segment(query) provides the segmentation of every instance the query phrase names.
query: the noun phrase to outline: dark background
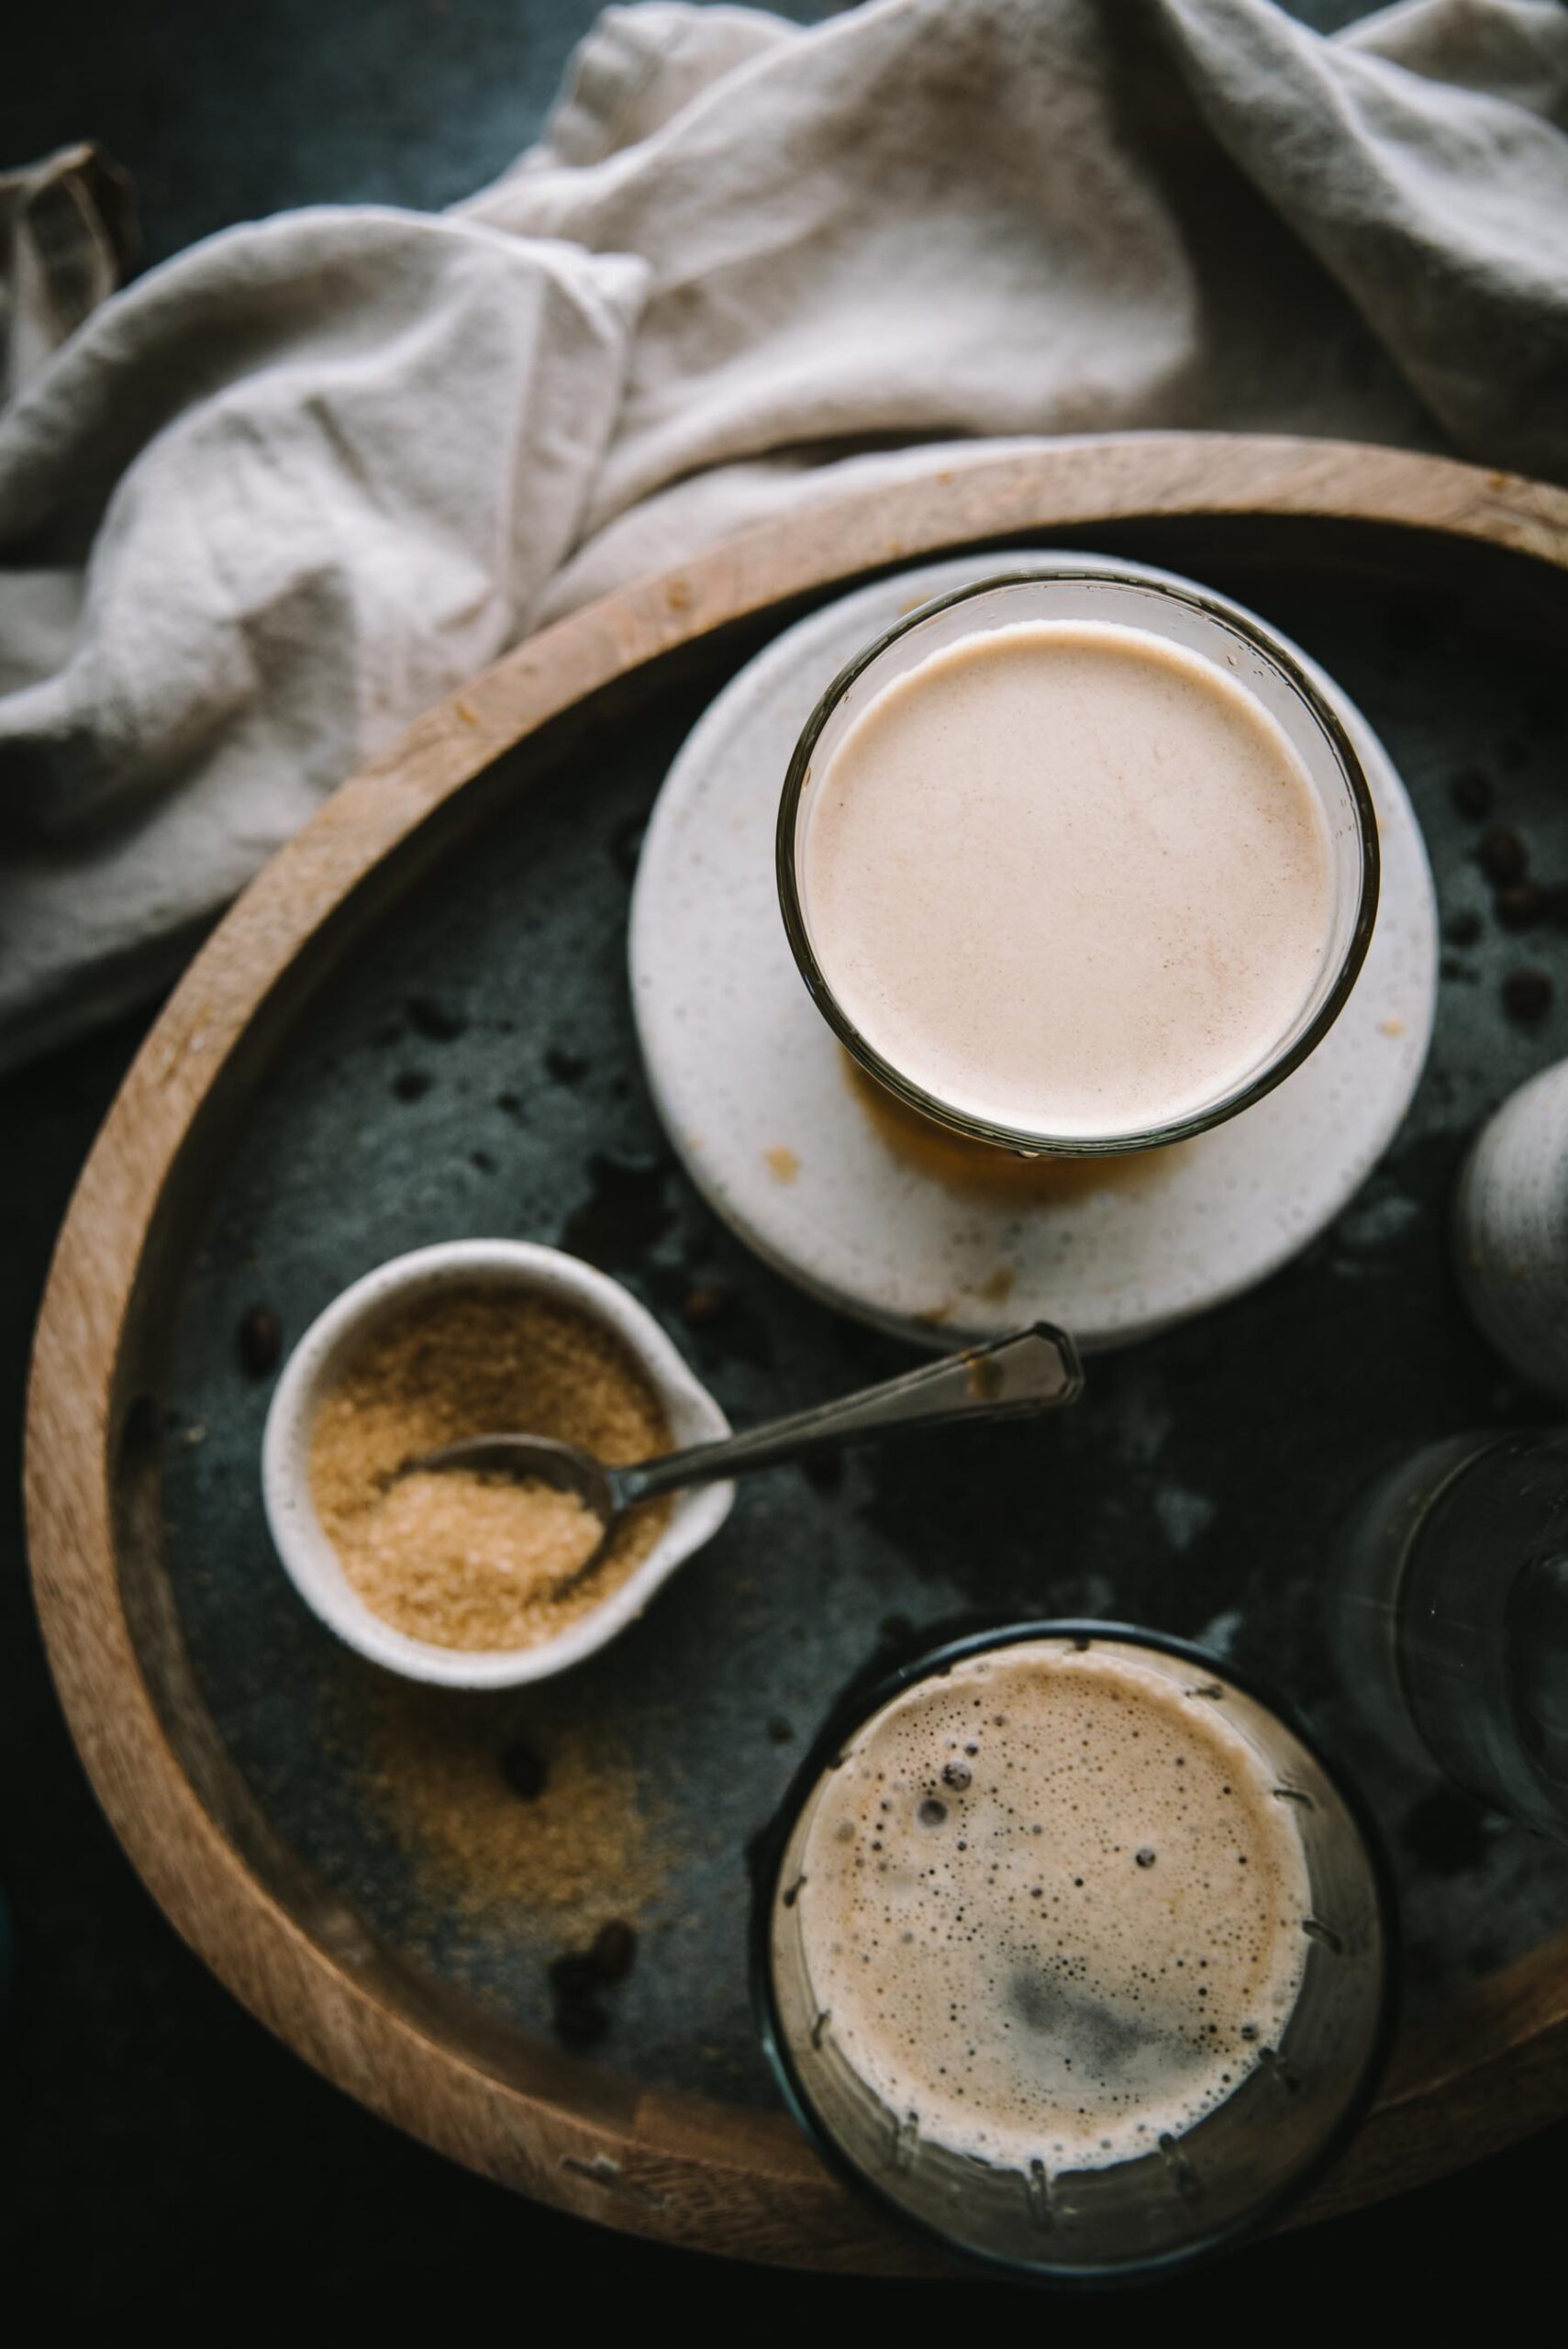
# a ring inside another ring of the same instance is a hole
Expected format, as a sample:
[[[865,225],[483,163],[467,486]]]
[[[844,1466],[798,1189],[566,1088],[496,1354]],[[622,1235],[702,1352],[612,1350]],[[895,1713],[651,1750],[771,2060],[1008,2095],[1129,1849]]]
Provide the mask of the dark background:
[[[517,2200],[406,2140],[326,2086],[239,2009],[183,1947],[143,1892],[95,1807],[53,1701],[27,1593],[17,1489],[17,1444],[28,1338],[51,1244],[78,1167],[147,1022],[138,1018],[0,1085],[0,1874],[13,1910],[14,1969],[0,2054],[8,2161],[0,2264],[12,2300],[29,2280],[44,2286],[51,2316],[137,2313],[226,2323],[232,2309],[405,2324],[473,2316],[485,2326],[551,2321],[566,2332],[640,2294],[649,2312],[696,2323],[833,2313],[906,2323],[926,2306],[946,2320],[976,2305],[1001,2318],[1045,2314],[1000,2287],[894,2285],[757,2273],[628,2242]],[[89,0],[8,39],[0,92],[0,165],[84,136],[99,139],[137,180],[149,262],[231,222],[309,200],[450,203],[502,169],[537,132],[570,49],[597,13],[591,0],[260,0],[233,12],[202,0]],[[1247,2306],[1253,2322],[1418,2314],[1440,2290],[1448,2317],[1503,2271],[1512,2294],[1555,2280],[1546,2197],[1568,2147],[1568,2127],[1399,2203],[1246,2251],[1216,2274],[1162,2288],[1137,2312],[1200,2317]],[[1325,29],[1364,12],[1353,0],[1310,0],[1295,11]],[[783,13],[806,20],[834,12],[813,0],[785,0]]]

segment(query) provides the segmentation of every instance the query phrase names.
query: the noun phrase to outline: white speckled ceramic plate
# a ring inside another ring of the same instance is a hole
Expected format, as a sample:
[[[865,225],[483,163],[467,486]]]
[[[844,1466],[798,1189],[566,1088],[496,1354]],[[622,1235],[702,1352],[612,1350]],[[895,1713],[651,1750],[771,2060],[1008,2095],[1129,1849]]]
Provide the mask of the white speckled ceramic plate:
[[[680,1159],[713,1208],[771,1265],[842,1310],[929,1345],[988,1336],[1041,1317],[1065,1324],[1084,1346],[1120,1344],[1201,1310],[1257,1283],[1308,1242],[1349,1199],[1388,1144],[1411,1100],[1428,1050],[1437,993],[1437,907],[1424,844],[1405,789],[1367,722],[1317,665],[1296,652],[1342,715],[1362,754],[1381,826],[1382,892],[1374,937],[1352,996],[1317,1053],[1260,1104],[1192,1142],[1121,1160],[1002,1164],[961,1144],[920,1147],[926,1129],[898,1128],[880,1114],[812,1004],[787,946],[775,893],[773,832],[789,752],[815,703],[845,660],[916,604],[973,577],[1094,559],[1039,551],[929,563],[859,589],[787,630],[732,680],[684,745],[660,796],[642,851],[629,930],[635,1013],[654,1099]]]

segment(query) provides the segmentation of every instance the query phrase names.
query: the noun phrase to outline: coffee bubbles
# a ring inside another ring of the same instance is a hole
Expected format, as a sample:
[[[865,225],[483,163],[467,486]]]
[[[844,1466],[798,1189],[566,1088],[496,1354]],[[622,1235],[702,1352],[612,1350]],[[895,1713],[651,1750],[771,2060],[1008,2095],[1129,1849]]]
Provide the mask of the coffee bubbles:
[[[1234,2092],[1279,2037],[1300,1992],[1307,1946],[1308,1876],[1296,1807],[1275,1798],[1273,1771],[1197,1675],[1173,1677],[1126,1648],[1037,1640],[973,1655],[895,1697],[862,1726],[818,1785],[798,1834],[793,1921],[822,2033],[885,2110],[953,2154],[1022,2170],[1093,2168],[1132,2159],[1182,2135]]]

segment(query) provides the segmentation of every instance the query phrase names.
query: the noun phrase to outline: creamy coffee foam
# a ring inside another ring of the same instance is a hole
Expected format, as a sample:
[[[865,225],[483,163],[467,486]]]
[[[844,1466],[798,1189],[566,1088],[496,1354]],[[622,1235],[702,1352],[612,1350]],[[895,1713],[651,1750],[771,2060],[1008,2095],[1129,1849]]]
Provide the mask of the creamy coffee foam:
[[[1218,1704],[1125,1648],[1040,1642],[992,1652],[905,1692],[860,1731],[814,1796],[791,1915],[819,2015],[849,2065],[899,2121],[916,2114],[922,2137],[1004,2166],[1096,2167],[1149,2152],[1225,2099],[1276,2039],[1297,1998],[1305,1966],[1308,1876],[1292,1806],[1273,1795],[1273,1774]]]
[[[806,922],[821,970],[849,1020],[894,1069],[950,1108],[1006,1129],[1069,1140],[1147,1132],[1210,1106],[1264,1064],[1307,1005],[1329,947],[1335,906],[1329,837],[1320,802],[1300,758],[1272,715],[1217,663],[1136,628],[1082,622],[1026,622],[964,637],[881,689],[851,722],[807,791],[797,866]]]

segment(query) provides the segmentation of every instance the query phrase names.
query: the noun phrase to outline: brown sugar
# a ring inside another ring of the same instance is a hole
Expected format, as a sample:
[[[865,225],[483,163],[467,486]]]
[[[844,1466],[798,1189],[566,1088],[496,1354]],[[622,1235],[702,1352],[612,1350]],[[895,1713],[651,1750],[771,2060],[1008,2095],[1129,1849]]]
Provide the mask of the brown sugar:
[[[361,1599],[402,1632],[433,1644],[468,1651],[525,1648],[550,1636],[602,1602],[650,1553],[668,1517],[667,1500],[629,1511],[585,1577],[571,1582],[594,1555],[602,1528],[578,1498],[540,1484],[464,1470],[399,1472],[408,1461],[466,1436],[495,1431],[524,1432],[574,1443],[612,1465],[650,1456],[670,1448],[669,1421],[646,1375],[617,1337],[581,1312],[514,1289],[447,1290],[411,1305],[376,1327],[320,1404],[310,1442],[309,1481],[317,1518]]]
[[[460,1918],[476,1933],[509,1936],[534,1920],[555,1943],[624,1915],[645,1920],[665,1885],[675,1853],[671,1826],[642,1792],[617,1727],[611,1721],[559,1718],[517,1700],[419,1688],[383,1675],[354,1675],[339,1694],[328,1734],[350,1755],[360,1793],[404,1855],[417,1908],[432,1921]]]

